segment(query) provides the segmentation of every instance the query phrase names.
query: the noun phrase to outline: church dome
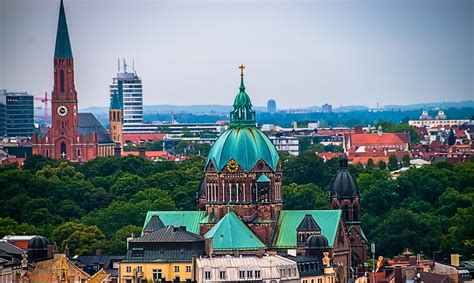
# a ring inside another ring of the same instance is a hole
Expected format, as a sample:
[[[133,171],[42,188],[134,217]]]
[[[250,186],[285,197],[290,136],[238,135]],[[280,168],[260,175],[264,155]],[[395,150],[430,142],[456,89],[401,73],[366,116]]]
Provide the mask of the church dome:
[[[321,234],[317,234],[317,235],[310,235],[306,241],[306,248],[309,249],[327,249],[329,248],[329,244],[327,238]]]
[[[346,155],[341,155],[340,160],[340,167],[334,180],[331,187],[331,197],[335,197],[339,199],[350,198],[348,199],[359,196],[359,191],[357,183],[354,176],[352,175],[348,169],[348,161]]]
[[[35,236],[29,241],[28,246],[28,250],[47,250],[48,248],[49,242],[45,237],[41,236]]]
[[[231,159],[237,161],[238,165],[248,172],[254,167],[259,160],[263,160],[273,171],[277,170],[279,155],[274,145],[266,135],[256,127],[255,112],[252,108],[251,99],[245,91],[245,87],[243,81],[243,73],[241,73],[241,81],[240,90],[234,101],[233,109],[230,114],[230,128],[219,137],[214,144],[209,153],[206,165],[212,162],[217,171],[221,171]]]

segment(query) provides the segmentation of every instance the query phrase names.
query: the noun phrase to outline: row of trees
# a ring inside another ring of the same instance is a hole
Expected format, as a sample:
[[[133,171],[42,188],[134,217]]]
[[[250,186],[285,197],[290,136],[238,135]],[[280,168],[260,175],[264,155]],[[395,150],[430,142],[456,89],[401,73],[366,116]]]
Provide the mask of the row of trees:
[[[11,233],[42,234],[58,244],[60,248],[69,247],[73,253],[91,254],[97,247],[110,254],[124,254],[126,239],[131,233],[139,234],[147,211],[154,210],[195,210],[196,196],[203,173],[204,159],[198,156],[182,162],[151,162],[137,157],[111,158],[99,158],[81,165],[36,156],[26,160],[23,169],[12,166],[0,167],[0,237]],[[407,247],[417,251],[423,250],[427,255],[441,248],[454,248],[470,258],[474,252],[474,221],[474,160],[455,166],[445,163],[409,169],[395,180],[391,178],[388,171],[377,167],[365,168],[359,165],[349,167],[357,178],[361,193],[362,222],[364,231],[370,241],[374,241],[383,255],[392,256]],[[284,170],[283,191],[285,209],[328,209],[327,197],[331,182],[340,166],[335,158],[326,162],[315,156],[314,151],[309,150],[296,157],[285,155],[281,157]]]

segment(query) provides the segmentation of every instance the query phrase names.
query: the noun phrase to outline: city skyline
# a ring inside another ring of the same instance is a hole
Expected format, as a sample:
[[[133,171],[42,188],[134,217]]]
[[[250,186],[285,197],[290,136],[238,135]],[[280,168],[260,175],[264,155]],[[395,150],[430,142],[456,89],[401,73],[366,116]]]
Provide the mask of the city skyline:
[[[183,105],[204,104],[228,104],[238,90],[238,65],[243,63],[247,66],[245,79],[248,91],[255,105],[265,105],[268,99],[276,99],[279,108],[299,108],[329,103],[336,107],[342,105],[412,104],[427,101],[458,101],[472,99],[473,89],[473,30],[472,1],[432,1],[429,5],[421,1],[398,1],[375,3],[370,1],[350,2],[298,2],[294,4],[284,1],[274,5],[249,1],[228,3],[216,2],[161,2],[139,1],[132,7],[125,1],[110,1],[65,1],[65,5],[76,64],[76,87],[80,96],[80,108],[109,105],[108,89],[110,81],[117,71],[117,58],[135,59],[136,71],[143,80],[144,105],[165,104]],[[0,87],[13,91],[26,91],[35,95],[52,89],[52,59],[59,1],[6,0],[1,3],[1,36],[6,44],[0,45]]]

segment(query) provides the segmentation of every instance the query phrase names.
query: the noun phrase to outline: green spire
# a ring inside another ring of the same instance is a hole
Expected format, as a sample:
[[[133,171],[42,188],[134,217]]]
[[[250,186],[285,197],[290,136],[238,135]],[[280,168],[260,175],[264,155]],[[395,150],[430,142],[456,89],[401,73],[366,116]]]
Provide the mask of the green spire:
[[[68,31],[66,18],[64,9],[63,0],[61,0],[60,5],[59,18],[58,22],[57,35],[56,40],[55,53],[54,58],[72,58],[72,53],[70,41]]]
[[[250,98],[245,91],[245,87],[243,79],[244,74],[242,73],[245,67],[242,63],[239,67],[241,71],[241,82],[239,90],[240,90],[236,97],[234,101],[233,109],[230,113],[230,127],[255,127],[255,112],[252,108],[252,104]]]
[[[119,80],[121,81],[118,81],[118,90],[119,91],[115,90],[111,97],[110,102],[110,109],[114,109],[116,110],[120,109],[120,111],[123,107],[123,81]]]

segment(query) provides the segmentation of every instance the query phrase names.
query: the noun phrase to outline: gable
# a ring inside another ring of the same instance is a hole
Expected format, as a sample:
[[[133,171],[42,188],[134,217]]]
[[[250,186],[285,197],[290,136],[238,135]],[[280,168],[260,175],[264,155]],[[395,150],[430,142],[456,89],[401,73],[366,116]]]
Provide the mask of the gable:
[[[161,220],[165,226],[185,226],[187,231],[197,234],[199,234],[200,228],[200,222],[205,216],[205,211],[149,211],[146,216],[142,230],[142,234],[143,236],[143,231],[152,217],[154,215],[158,215]]]
[[[332,248],[335,242],[336,234],[342,214],[341,210],[282,210],[279,216],[276,229],[276,236],[273,245],[274,248],[297,248],[297,228],[307,213],[311,213],[314,219],[321,229],[321,234],[325,236],[328,240],[329,246]]]

